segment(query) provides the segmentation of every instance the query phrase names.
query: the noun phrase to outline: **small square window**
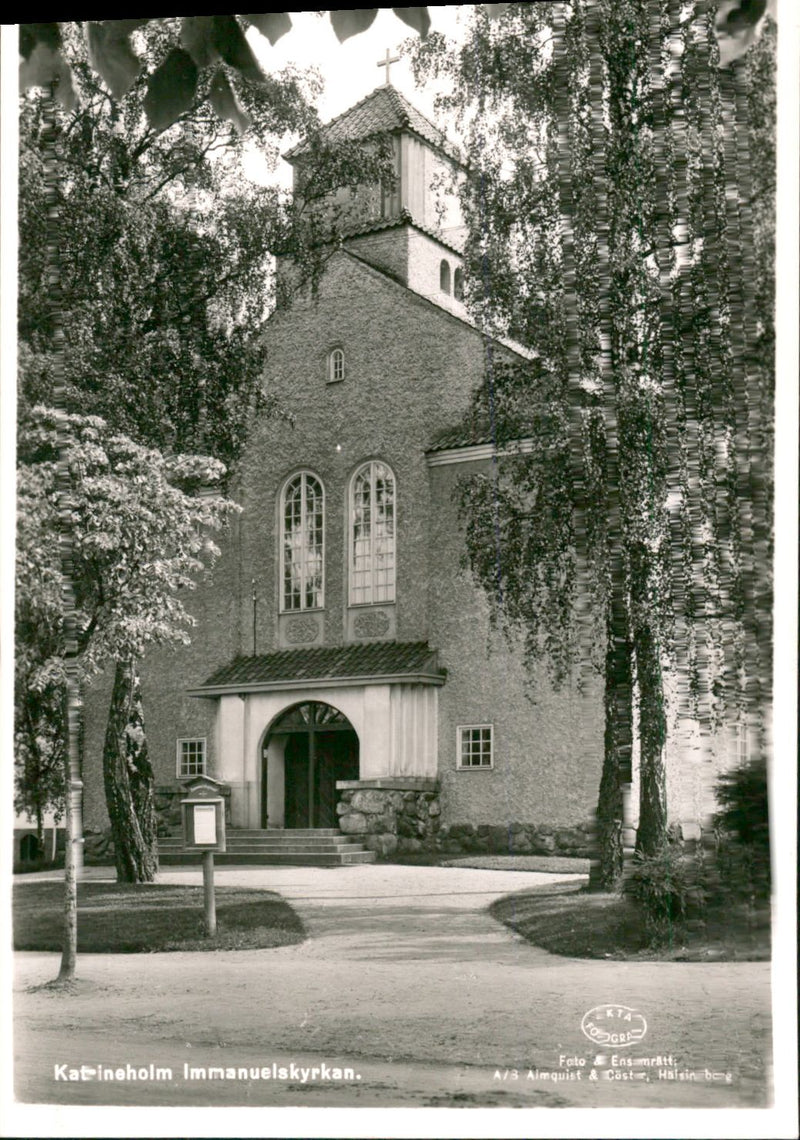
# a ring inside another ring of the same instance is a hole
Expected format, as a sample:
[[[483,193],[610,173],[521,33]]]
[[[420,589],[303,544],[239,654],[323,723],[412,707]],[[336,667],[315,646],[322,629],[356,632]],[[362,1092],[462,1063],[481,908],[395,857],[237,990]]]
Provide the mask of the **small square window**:
[[[177,743],[177,774],[179,778],[186,778],[206,774],[206,741],[204,737],[195,739],[179,739]]]
[[[458,741],[457,768],[462,769],[493,768],[493,725],[468,725],[457,727]]]

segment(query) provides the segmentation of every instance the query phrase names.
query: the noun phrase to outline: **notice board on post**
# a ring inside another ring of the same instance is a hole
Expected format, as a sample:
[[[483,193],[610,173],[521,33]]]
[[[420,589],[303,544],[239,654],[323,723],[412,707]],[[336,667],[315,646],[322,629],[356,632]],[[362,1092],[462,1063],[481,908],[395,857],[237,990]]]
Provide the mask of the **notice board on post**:
[[[199,777],[191,783],[181,804],[182,818],[183,844],[185,850],[206,851],[226,851],[224,797],[219,793],[222,785],[208,777]]]

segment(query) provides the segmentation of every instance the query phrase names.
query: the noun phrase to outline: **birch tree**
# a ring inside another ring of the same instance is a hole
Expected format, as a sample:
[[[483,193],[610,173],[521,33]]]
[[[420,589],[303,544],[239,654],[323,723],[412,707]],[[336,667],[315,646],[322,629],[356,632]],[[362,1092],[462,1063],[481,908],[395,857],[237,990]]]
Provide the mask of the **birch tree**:
[[[474,571],[490,598],[494,620],[516,638],[522,632],[527,658],[547,660],[556,683],[594,664],[605,681],[605,747],[598,807],[602,882],[613,886],[621,871],[622,786],[631,779],[631,736],[636,717],[640,749],[639,852],[651,855],[666,841],[667,815],[664,757],[669,693],[674,679],[675,712],[698,718],[709,732],[746,709],[763,720],[769,690],[771,299],[768,253],[771,232],[773,44],[770,30],[750,53],[721,70],[716,25],[708,6],[663,0],[574,0],[570,3],[511,5],[496,23],[476,12],[465,46],[455,51],[435,35],[416,52],[420,74],[447,73],[455,93],[443,102],[466,126],[469,172],[463,198],[467,223],[467,291],[472,311],[488,332],[507,332],[536,351],[536,363],[511,370],[489,367],[479,406],[499,442],[532,437],[535,451],[461,486],[467,545]],[[758,146],[764,160],[756,173],[750,157]]]

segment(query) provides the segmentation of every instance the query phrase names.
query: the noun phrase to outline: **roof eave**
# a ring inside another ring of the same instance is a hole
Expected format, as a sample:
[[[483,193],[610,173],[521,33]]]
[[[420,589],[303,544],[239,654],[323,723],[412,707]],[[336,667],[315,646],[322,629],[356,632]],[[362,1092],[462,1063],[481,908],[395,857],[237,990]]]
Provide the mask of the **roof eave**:
[[[405,225],[410,226],[423,235],[457,256],[463,257],[463,251],[453,242],[448,241],[445,237],[427,228],[414,219],[410,211],[404,208],[399,214],[392,218],[374,220],[372,223],[367,222],[362,228],[353,228],[351,232],[346,231],[342,232],[341,239],[343,243],[353,239]],[[379,269],[380,272],[386,273],[385,269]],[[363,260],[358,254],[353,255]]]
[[[442,466],[461,463],[483,461],[490,459],[532,454],[534,450],[534,441],[530,438],[524,438],[499,446],[490,442],[441,448],[431,448],[426,451],[426,462],[429,467]]]
[[[315,677],[287,680],[246,682],[200,686],[186,690],[187,696],[205,698],[298,690],[310,688],[332,688],[351,687],[355,685],[375,685],[407,683],[442,686],[446,680],[446,673],[439,671],[420,671],[412,673],[373,674],[360,674],[337,677]]]
[[[426,137],[409,124],[402,124],[397,126],[370,132],[358,138],[346,140],[350,142],[365,142],[382,135],[398,135],[404,133],[412,135],[428,147],[463,169],[467,169],[466,163],[454,144],[443,144],[435,142]],[[310,153],[311,148],[302,140],[281,155],[282,159],[291,165],[295,165],[298,161]]]

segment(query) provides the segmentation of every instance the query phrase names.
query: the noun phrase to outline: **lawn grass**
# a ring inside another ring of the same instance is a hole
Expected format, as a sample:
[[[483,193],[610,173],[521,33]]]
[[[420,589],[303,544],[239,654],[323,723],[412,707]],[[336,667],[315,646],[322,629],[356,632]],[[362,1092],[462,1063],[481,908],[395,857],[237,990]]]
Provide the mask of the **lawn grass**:
[[[554,954],[582,958],[628,960],[683,961],[769,960],[770,955],[769,913],[767,909],[710,909],[704,926],[696,923],[672,927],[662,943],[654,943],[634,902],[615,894],[589,892],[581,884],[565,883],[538,888],[504,897],[489,907],[492,916],[521,935],[529,942]]]
[[[107,881],[78,883],[78,953],[128,953],[162,951],[237,950],[269,948],[301,942],[306,935],[299,917],[283,899],[269,891],[230,887],[216,887],[217,934],[211,939],[204,934],[203,887],[159,884],[123,884]],[[20,950],[61,951],[64,890],[63,881],[15,882],[13,892],[14,948]]]

